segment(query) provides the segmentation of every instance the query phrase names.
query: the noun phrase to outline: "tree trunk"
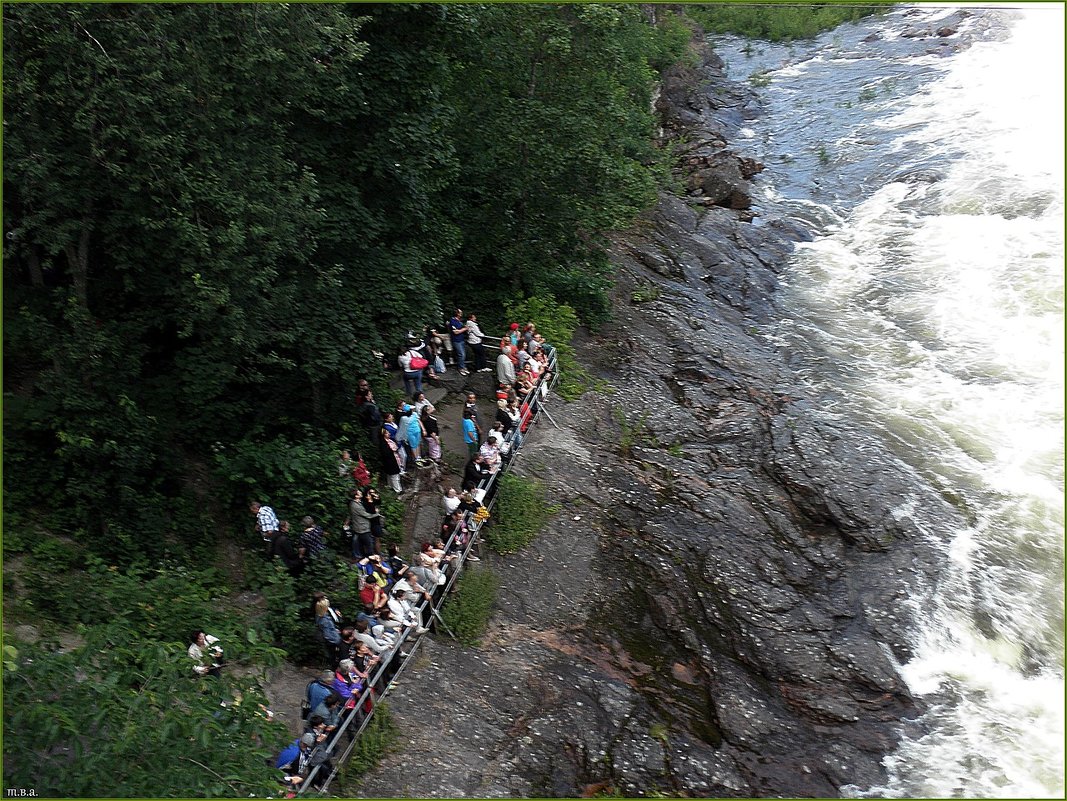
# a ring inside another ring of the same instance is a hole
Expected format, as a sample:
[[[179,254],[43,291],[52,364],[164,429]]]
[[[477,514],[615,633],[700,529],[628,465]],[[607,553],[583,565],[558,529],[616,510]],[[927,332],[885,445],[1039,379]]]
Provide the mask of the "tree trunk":
[[[39,254],[36,245],[30,244],[27,257],[27,262],[31,281],[31,285],[35,288],[44,288],[43,272],[41,267]]]
[[[73,244],[66,246],[66,253],[71,273],[76,296],[83,309],[88,310],[87,286],[88,282],[88,250],[90,238],[91,202],[87,202],[85,211],[82,221],[82,226],[76,248]]]

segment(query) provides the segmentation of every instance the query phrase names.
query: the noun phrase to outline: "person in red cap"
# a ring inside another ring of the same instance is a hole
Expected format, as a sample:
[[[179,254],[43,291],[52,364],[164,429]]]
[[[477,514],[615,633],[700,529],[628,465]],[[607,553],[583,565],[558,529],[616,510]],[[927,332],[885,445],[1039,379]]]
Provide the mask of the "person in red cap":
[[[517,346],[520,337],[519,330],[519,324],[515,322],[510,324],[508,336],[512,346]]]

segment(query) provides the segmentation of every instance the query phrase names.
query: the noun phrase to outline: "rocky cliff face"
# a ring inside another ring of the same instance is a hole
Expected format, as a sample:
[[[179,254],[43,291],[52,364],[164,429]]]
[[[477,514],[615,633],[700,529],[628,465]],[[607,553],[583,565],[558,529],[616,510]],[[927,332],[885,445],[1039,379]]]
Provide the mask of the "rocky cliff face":
[[[777,277],[801,232],[769,219],[750,224],[751,180],[760,166],[731,153],[728,142],[742,119],[759,113],[750,91],[726,81],[713,55],[698,68],[667,76],[659,102],[669,137],[684,132],[690,145],[679,166],[688,197],[663,196],[658,207],[613,246],[620,277],[614,323],[579,343],[581,359],[604,380],[604,387],[571,404],[549,406],[558,428],[543,418],[519,458],[519,473],[540,477],[564,510],[526,554],[487,559],[504,584],[499,612],[483,648],[467,652],[439,636],[428,644],[390,701],[403,730],[401,746],[359,788],[364,796],[573,796],[603,792],[705,796],[832,796],[845,784],[879,782],[881,757],[893,746],[901,720],[919,713],[895,667],[908,653],[911,598],[936,580],[937,556],[926,533],[958,526],[954,510],[868,436],[822,414],[761,330],[774,319]]]

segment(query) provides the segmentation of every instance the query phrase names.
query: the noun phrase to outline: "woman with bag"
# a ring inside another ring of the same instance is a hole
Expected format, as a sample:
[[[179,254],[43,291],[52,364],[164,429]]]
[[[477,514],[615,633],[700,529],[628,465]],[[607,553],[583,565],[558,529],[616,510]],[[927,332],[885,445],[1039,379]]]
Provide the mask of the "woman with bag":
[[[398,362],[403,372],[403,378],[406,395],[410,395],[422,391],[422,378],[423,370],[429,366],[429,361],[423,356],[416,343],[410,343],[406,351],[398,357]]]

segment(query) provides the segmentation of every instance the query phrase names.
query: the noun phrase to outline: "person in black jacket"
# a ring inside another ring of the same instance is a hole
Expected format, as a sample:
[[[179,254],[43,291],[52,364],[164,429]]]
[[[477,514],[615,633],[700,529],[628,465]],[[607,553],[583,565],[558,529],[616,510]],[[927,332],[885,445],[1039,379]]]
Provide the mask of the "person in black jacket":
[[[479,454],[475,454],[466,464],[464,472],[464,480],[463,485],[465,489],[473,488],[477,488],[483,479],[487,479],[491,474],[491,470],[484,458]]]
[[[279,526],[279,530],[273,534],[269,542],[267,554],[268,559],[279,558],[293,577],[299,576],[304,567],[304,562],[290,540],[288,531],[289,526],[287,521],[282,521]]]

